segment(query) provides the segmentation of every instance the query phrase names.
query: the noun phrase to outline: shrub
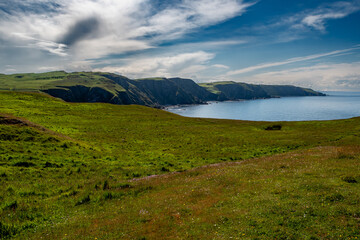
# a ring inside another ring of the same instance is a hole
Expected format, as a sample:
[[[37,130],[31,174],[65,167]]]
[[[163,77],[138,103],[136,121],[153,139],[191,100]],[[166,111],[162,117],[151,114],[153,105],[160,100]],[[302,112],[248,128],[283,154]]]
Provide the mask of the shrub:
[[[49,161],[46,162],[44,167],[47,168],[60,168],[64,165],[63,164],[57,165],[59,164],[48,162]]]
[[[69,148],[69,144],[67,143],[65,143],[60,146],[65,149]]]
[[[14,210],[18,207],[18,204],[16,200],[14,201],[13,201],[5,205],[3,209],[5,210],[9,209]]]
[[[348,183],[357,183],[357,181],[354,177],[350,176],[346,176],[342,178],[342,180]]]
[[[22,167],[30,167],[35,166],[35,164],[30,162],[22,161],[20,162],[18,162],[13,165],[13,166]]]
[[[162,166],[161,171],[165,172],[169,172],[171,170],[167,169],[169,168],[163,167]]]
[[[117,187],[117,188],[122,189],[134,188],[133,187],[133,186],[127,183],[123,183],[125,184],[119,184]]]
[[[90,201],[90,195],[89,194],[85,196],[76,203],[75,206],[81,205],[87,203],[91,202]]]
[[[141,174],[139,173],[132,173],[132,176],[135,178],[137,178],[141,176]]]
[[[105,190],[110,189],[110,188],[109,184],[107,180],[105,180],[103,186],[103,190]]]
[[[342,201],[344,200],[344,196],[338,193],[336,194],[334,194],[326,197],[326,200],[330,202],[337,202]]]
[[[268,126],[264,129],[267,130],[281,130],[282,128],[282,126],[280,125],[271,125],[273,126]]]
[[[1,222],[0,223],[0,239],[4,239],[9,238],[13,235],[15,235],[16,231],[16,229],[14,227],[6,225]]]
[[[115,198],[114,197],[114,196],[111,192],[108,192],[104,193],[104,199],[107,200]]]

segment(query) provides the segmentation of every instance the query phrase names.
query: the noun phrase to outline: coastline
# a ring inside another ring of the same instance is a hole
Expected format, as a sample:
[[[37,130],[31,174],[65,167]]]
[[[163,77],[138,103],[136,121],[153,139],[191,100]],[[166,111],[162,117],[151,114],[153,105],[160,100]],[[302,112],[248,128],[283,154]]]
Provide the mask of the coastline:
[[[278,98],[254,99],[258,101],[237,100],[225,101],[214,101],[203,104],[194,104],[166,106],[163,110],[186,117],[224,119],[251,121],[267,121],[271,122],[286,121],[320,121],[346,119],[360,116],[360,93],[350,93],[338,92],[338,94],[326,95],[326,98],[318,98],[314,96],[308,98],[300,97],[284,97]]]

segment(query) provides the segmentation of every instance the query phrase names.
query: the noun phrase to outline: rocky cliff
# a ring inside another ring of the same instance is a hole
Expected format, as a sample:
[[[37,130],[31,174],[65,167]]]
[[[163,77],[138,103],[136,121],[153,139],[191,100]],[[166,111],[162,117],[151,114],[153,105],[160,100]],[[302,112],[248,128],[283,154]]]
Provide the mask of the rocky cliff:
[[[325,94],[315,91],[311,89],[287,85],[258,85],[242,83],[234,82],[216,82],[212,83],[204,83],[199,85],[206,89],[210,92],[217,94],[219,101],[230,100],[250,99],[267,98],[279,97],[296,96],[325,96]]]
[[[52,96],[57,97],[70,102],[100,102],[116,104],[136,104],[157,107],[168,105],[189,104],[197,104],[204,103],[208,101],[217,101],[264,98],[290,96],[322,96],[323,94],[309,89],[292,86],[258,85],[234,82],[221,82],[197,84],[191,79],[175,78],[158,78],[130,79],[126,77],[112,73],[94,72],[82,72],[68,73],[61,71],[39,74],[26,74],[0,75],[0,89],[9,90],[20,90],[33,91],[40,90]]]

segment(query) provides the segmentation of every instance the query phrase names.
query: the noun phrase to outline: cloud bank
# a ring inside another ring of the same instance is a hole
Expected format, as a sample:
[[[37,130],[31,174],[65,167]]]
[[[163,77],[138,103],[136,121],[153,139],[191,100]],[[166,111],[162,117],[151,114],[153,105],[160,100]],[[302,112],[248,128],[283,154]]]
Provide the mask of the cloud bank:
[[[288,69],[279,71],[271,71],[254,75],[250,77],[246,77],[244,80],[248,82],[263,84],[289,84],[312,88],[318,90],[351,90],[356,91],[360,89],[360,62],[353,62],[355,63],[323,64],[318,64],[314,66]]]
[[[197,78],[193,73],[198,73],[210,67],[205,64],[214,57],[214,54],[209,53],[201,51],[190,53],[184,53],[172,56],[167,56],[151,58],[145,58],[138,60],[136,59],[128,61],[126,65],[121,67],[106,67],[95,69],[97,71],[113,72],[121,74],[135,78],[140,78],[152,76],[170,77],[175,76],[187,77],[192,78]]]
[[[151,48],[166,40],[180,38],[185,34],[196,29],[216,24],[242,14],[251,4],[236,0],[202,0],[194,1],[186,0],[170,3],[160,10],[153,5],[155,1],[144,0],[21,0],[7,1],[0,4],[0,19],[2,23],[0,27],[2,41],[14,42],[23,47],[36,47],[40,49],[59,56],[70,56],[78,60],[84,60],[88,58],[101,58],[109,54],[118,54]]]

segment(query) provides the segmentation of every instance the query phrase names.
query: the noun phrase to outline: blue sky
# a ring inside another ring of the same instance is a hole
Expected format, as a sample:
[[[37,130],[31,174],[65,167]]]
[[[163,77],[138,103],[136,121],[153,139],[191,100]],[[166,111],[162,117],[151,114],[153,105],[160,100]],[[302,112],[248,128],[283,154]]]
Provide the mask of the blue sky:
[[[155,0],[0,0],[0,72],[6,74],[22,72],[41,72],[57,70],[76,71],[105,71],[114,72],[132,78],[150,77],[154,76],[190,78],[198,82],[225,81],[234,81],[267,84],[290,84],[322,90],[347,90],[360,91],[360,0],[335,1],[311,0],[292,1],[278,0],[171,0],[165,1]]]

